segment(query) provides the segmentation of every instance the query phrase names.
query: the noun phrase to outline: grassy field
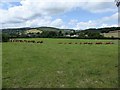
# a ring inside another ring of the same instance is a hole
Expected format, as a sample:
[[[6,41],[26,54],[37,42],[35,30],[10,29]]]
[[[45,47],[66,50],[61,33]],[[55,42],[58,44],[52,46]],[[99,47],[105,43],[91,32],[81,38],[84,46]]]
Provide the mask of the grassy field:
[[[0,42],[0,89],[2,89],[2,44]]]
[[[116,44],[110,45],[90,45],[70,44],[57,44],[60,42],[89,42],[87,41],[94,42],[99,41],[106,42],[111,41],[113,40],[90,40],[70,39],[41,39],[35,38],[37,39],[26,39],[29,40],[37,40],[35,41],[43,40],[44,44],[30,43],[15,43],[10,42],[1,44],[3,45],[2,51],[3,57],[2,61],[3,75],[3,87],[6,88],[12,87],[17,88],[23,87],[24,88],[43,88],[41,87],[48,88],[65,88],[63,87],[70,88],[112,88],[117,87],[118,83],[118,48],[117,41],[113,41]]]

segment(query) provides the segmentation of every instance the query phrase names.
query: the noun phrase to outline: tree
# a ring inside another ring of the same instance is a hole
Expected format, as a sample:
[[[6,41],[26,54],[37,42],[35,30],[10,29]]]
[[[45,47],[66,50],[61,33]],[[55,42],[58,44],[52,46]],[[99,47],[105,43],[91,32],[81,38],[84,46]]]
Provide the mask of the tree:
[[[41,33],[41,37],[46,38],[54,38],[58,36],[58,32],[54,31],[43,31],[43,33]]]
[[[65,32],[65,35],[68,35],[68,32]]]
[[[50,31],[48,34],[50,38],[56,37],[58,35],[57,32],[53,31]]]
[[[0,31],[0,42],[2,42],[2,33]]]
[[[62,31],[59,31],[58,34],[58,36],[63,36],[63,35]]]
[[[70,36],[71,36],[76,34],[75,30],[73,30],[70,32]]]
[[[8,42],[9,40],[9,35],[7,34],[2,34],[2,42]]]
[[[82,31],[79,35],[79,38],[85,38],[85,35]]]

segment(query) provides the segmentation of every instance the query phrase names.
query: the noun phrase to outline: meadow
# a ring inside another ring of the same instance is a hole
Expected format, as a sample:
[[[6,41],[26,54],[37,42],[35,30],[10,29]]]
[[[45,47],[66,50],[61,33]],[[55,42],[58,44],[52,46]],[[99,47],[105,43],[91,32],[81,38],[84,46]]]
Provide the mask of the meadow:
[[[42,40],[43,42],[42,44],[34,43],[7,42],[2,44],[2,76],[3,74],[2,80],[3,88],[113,88],[118,87],[118,41],[116,40],[99,40],[69,39],[63,39],[34,38],[30,38],[25,40],[37,40],[36,41]],[[98,42],[96,41],[103,42],[107,42],[111,41],[115,43],[114,44],[108,45],[85,45],[75,44],[73,43],[88,42]],[[74,44],[58,44],[59,42],[63,42],[66,43],[71,42]]]
[[[2,44],[0,42],[0,89],[2,89]]]

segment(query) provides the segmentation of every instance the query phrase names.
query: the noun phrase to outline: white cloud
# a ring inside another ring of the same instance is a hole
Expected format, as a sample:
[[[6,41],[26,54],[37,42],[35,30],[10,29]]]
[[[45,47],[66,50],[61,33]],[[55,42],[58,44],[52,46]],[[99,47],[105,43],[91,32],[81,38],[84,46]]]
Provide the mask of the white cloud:
[[[74,29],[80,29],[93,28],[97,27],[97,24],[94,22],[90,20],[91,21],[85,22],[80,22],[76,23],[76,27],[75,25]]]
[[[13,23],[3,24],[2,26],[7,28],[10,27],[35,27],[44,26],[55,27],[62,28],[66,28],[66,25],[65,27],[64,23],[62,19],[58,19],[52,20],[52,17],[51,17],[45,16],[47,17],[40,17],[26,21],[27,22]]]
[[[93,13],[97,13],[108,12],[116,12],[117,10],[117,6],[116,8],[115,3],[108,2],[104,2],[100,1],[102,2],[84,2],[80,4],[82,9],[89,11]]]
[[[105,3],[104,0],[85,0],[58,0],[60,1],[54,0],[20,0],[16,0],[18,1],[22,4],[20,6],[16,6],[12,7],[10,6],[7,10],[2,7],[4,6],[0,7],[0,16],[1,22],[0,22],[3,26],[4,27],[11,27],[28,26],[52,26],[59,27],[63,28],[64,27],[68,27],[64,25],[64,21],[63,20],[59,18],[54,20],[53,21],[52,16],[57,14],[66,12],[78,7],[88,11],[92,13],[112,12],[116,12],[117,9],[115,8],[114,3]],[[88,27],[92,26],[96,26],[95,21],[82,22],[78,22],[73,20],[68,24],[72,23],[71,24],[77,23],[76,27],[79,28],[79,27],[87,25]],[[17,2],[14,0],[2,0],[1,4],[2,3],[6,3],[9,4],[9,2]],[[103,21],[106,19],[106,22],[109,18],[106,17]],[[114,0],[109,0],[107,1],[111,2]]]
[[[107,27],[118,27],[118,25],[116,24],[110,25],[106,24],[102,24],[100,28]]]
[[[62,19],[58,19],[54,20],[53,23],[52,21],[50,26],[60,27],[64,24],[63,23]]]
[[[110,16],[106,17],[105,17],[95,20],[90,20],[86,22],[75,22],[72,24],[77,25],[72,28],[76,29],[81,29],[92,28],[96,28],[100,27],[98,28],[107,27],[112,27],[116,26],[114,27],[118,26],[117,23],[118,17],[118,13],[116,13]],[[111,22],[116,22],[116,24],[114,24]],[[71,19],[70,23],[72,21]],[[76,21],[75,19],[74,21]]]

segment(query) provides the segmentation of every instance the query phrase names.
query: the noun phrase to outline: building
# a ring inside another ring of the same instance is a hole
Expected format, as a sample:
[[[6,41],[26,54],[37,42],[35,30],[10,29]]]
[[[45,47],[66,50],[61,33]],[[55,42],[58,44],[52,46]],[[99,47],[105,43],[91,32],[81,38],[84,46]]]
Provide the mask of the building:
[[[79,35],[66,35],[66,37],[79,37]]]

